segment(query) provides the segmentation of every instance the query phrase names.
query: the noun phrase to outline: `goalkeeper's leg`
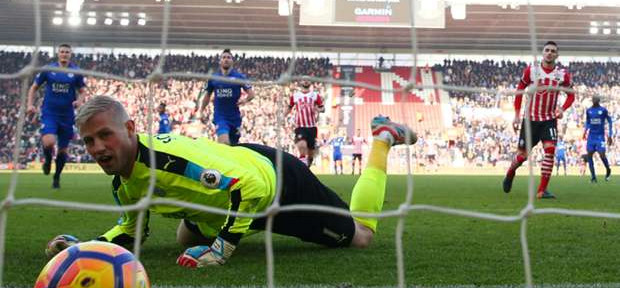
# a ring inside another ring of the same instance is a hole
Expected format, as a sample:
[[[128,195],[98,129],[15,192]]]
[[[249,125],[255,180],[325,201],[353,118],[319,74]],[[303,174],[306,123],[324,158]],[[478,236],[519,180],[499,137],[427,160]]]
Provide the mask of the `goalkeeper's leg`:
[[[350,210],[353,212],[360,212],[377,213],[381,212],[384,200],[387,175],[387,158],[391,146],[402,144],[414,144],[417,140],[416,134],[404,125],[392,122],[388,118],[379,116],[374,118],[371,125],[374,138],[369,156],[367,166],[362,173],[353,190]],[[351,246],[363,248],[368,246],[377,228],[378,219],[374,218],[354,217],[356,229]]]
[[[180,221],[180,223],[177,229],[177,243],[186,248],[201,245],[211,245],[216,237],[212,236],[205,236],[206,233],[201,230],[198,224],[184,219]]]

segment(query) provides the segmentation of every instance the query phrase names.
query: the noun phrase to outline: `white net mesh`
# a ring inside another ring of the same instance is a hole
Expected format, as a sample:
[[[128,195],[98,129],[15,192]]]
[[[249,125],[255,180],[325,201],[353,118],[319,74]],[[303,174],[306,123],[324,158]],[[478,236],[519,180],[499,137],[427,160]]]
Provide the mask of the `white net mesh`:
[[[237,216],[257,218],[268,216],[265,234],[267,287],[274,287],[274,259],[272,235],[273,216],[284,211],[318,211],[337,214],[377,218],[398,217],[395,240],[398,275],[398,287],[406,287],[405,266],[403,254],[403,236],[407,215],[412,211],[428,211],[463,217],[467,217],[502,222],[521,222],[520,236],[522,249],[525,287],[533,287],[533,283],[527,233],[529,216],[545,214],[556,214],[586,217],[620,219],[620,214],[590,211],[549,208],[535,208],[534,174],[531,156],[528,162],[529,174],[529,196],[528,201],[519,214],[510,216],[429,205],[413,204],[414,180],[410,158],[407,157],[406,169],[407,173],[406,199],[397,209],[376,214],[360,213],[352,213],[346,210],[314,205],[296,205],[281,207],[278,200],[282,185],[281,180],[276,181],[278,194],[272,206],[265,211],[257,214],[232,213]],[[0,217],[0,255],[4,255],[7,226],[7,212],[13,207],[31,205],[38,205],[51,207],[111,212],[140,211],[137,231],[142,231],[143,220],[146,212],[150,206],[160,204],[175,205],[209,213],[228,214],[226,210],[183,202],[163,199],[152,199],[155,183],[155,152],[150,150],[151,174],[147,196],[134,205],[124,207],[33,198],[16,200],[15,195],[19,178],[18,163],[21,145],[15,145],[12,158],[14,162],[12,175],[6,198],[2,202]],[[404,92],[414,89],[441,89],[449,91],[478,92],[507,96],[525,92],[530,95],[539,89],[547,89],[547,87],[532,87],[526,91],[503,90],[445,85],[417,85],[416,80],[418,57],[418,40],[415,27],[411,30],[411,53],[414,65],[411,69],[411,77],[408,84],[402,88],[388,90],[365,83],[317,77],[310,77],[311,81],[341,85],[349,85],[373,90],[391,92],[405,96]],[[95,71],[83,70],[79,72],[87,76],[117,80],[129,83],[142,83],[157,82],[164,78],[187,78],[204,80],[215,79],[228,82],[246,83],[208,74],[177,72],[163,73],[167,55],[171,2],[164,1],[164,5],[160,60],[152,73],[143,79],[133,79]],[[52,68],[37,68],[37,57],[41,41],[41,21],[40,0],[34,0],[35,27],[34,54],[31,63],[16,74],[0,74],[0,79],[22,79],[20,110],[15,137],[15,142],[21,139],[24,125],[27,94],[30,78],[39,71],[51,71],[66,72],[68,69]],[[276,81],[247,82],[255,86],[268,85],[285,85],[301,79],[301,75],[293,75],[298,51],[295,24],[295,18],[292,14],[288,19],[288,26],[292,59],[289,63],[287,71]],[[536,27],[532,5],[528,5],[528,22],[531,39],[531,50],[533,62],[537,63]],[[134,252],[139,259],[141,248],[141,233],[136,233]],[[148,132],[152,131],[153,113],[147,113]],[[277,175],[282,175],[281,152],[277,159]],[[153,111],[154,106],[152,97],[147,98],[148,111]],[[4,258],[0,256],[0,271],[4,271]],[[528,121],[526,127],[527,136],[532,134]],[[411,5],[411,15],[416,15],[415,5]],[[570,89],[552,88],[566,92],[575,92]],[[408,113],[402,105],[401,114]],[[282,133],[282,127],[278,127],[277,132]],[[407,148],[407,156],[412,153]],[[0,272],[0,284],[3,279]],[[283,112],[283,107],[278,108]]]

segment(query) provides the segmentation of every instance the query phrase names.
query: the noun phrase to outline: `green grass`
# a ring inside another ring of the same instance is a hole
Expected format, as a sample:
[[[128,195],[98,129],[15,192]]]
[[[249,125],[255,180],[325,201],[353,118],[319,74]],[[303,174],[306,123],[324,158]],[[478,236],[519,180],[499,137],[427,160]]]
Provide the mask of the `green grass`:
[[[524,283],[524,276],[521,247],[519,236],[520,222],[506,223],[447,215],[424,211],[414,211],[407,216],[404,238],[406,280],[408,285],[507,285]],[[616,220],[556,215],[538,215],[528,219],[528,236],[534,282],[541,284],[584,283],[620,283],[620,258],[616,254],[620,249],[620,222]],[[281,236],[274,236],[275,280],[277,285],[379,286],[397,284],[397,274],[394,236],[397,218],[380,219],[379,231],[369,249],[329,249]],[[115,224],[118,213],[88,212],[40,206],[20,206],[10,208],[7,221],[4,283],[10,285],[31,287],[46,261],[43,251],[48,240],[60,233],[73,234],[82,239],[92,239]],[[260,233],[243,240],[226,266],[191,271],[175,266],[175,259],[184,250],[175,243],[175,233],[178,221],[155,216],[151,220],[152,235],[144,245],[141,259],[154,285],[211,285],[215,286],[252,285],[260,286],[266,283],[264,234]],[[506,215],[517,215],[527,202],[526,177],[517,178],[511,194],[501,192],[501,176],[415,176],[414,204],[429,204]],[[88,174],[68,174],[63,176],[62,189],[55,191],[50,188],[51,178],[36,174],[21,174],[16,199],[38,198],[112,204],[110,178],[104,175]],[[550,189],[558,196],[557,200],[535,201],[536,208],[550,207],[613,212],[620,212],[620,185],[614,182],[590,185],[585,177],[552,177]],[[406,182],[405,176],[390,176],[384,209],[395,209],[405,200]],[[349,176],[320,176],[322,180],[347,200],[357,177]],[[3,197],[8,189],[10,174],[0,174],[0,187]]]

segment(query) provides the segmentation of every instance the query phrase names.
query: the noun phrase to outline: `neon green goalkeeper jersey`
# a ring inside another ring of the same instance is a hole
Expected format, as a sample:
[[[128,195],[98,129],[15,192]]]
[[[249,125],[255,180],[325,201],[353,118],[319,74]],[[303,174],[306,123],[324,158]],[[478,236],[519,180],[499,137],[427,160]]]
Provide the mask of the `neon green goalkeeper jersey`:
[[[205,236],[212,237],[219,236],[232,243],[238,243],[240,238],[250,229],[252,218],[230,216],[231,211],[251,213],[264,211],[274,200],[276,177],[274,167],[270,160],[249,148],[223,145],[204,138],[194,139],[178,135],[162,134],[153,137],[153,147],[156,161],[155,165],[156,181],[153,198],[165,198],[229,210],[229,215],[216,214],[170,205],[155,205],[150,207],[149,211],[171,218],[185,219],[196,222]],[[130,177],[126,179],[116,176],[113,182],[115,201],[120,205],[134,204],[147,195],[150,175],[150,161],[148,145],[148,135],[138,134],[138,154]],[[133,243],[139,211],[124,212],[119,220],[118,224],[98,239],[124,245]],[[144,236],[148,236],[148,217],[146,217]]]

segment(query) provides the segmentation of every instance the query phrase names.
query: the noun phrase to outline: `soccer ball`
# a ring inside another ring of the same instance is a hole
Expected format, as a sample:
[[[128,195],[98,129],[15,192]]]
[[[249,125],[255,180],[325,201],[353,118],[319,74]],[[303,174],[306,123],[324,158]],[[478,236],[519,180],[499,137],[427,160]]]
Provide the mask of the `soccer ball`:
[[[63,250],[48,262],[39,275],[34,287],[35,288],[150,288],[150,283],[145,270],[139,261],[135,259],[134,255],[124,248],[112,243],[96,241],[90,241],[77,244]]]

